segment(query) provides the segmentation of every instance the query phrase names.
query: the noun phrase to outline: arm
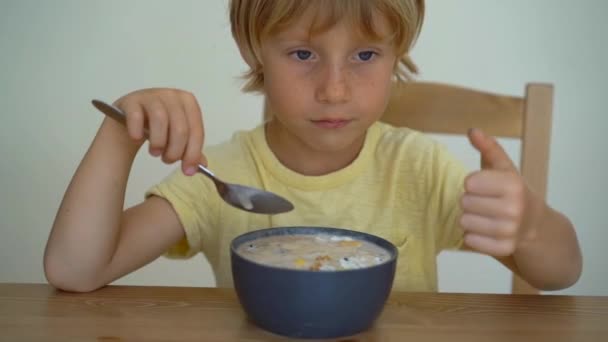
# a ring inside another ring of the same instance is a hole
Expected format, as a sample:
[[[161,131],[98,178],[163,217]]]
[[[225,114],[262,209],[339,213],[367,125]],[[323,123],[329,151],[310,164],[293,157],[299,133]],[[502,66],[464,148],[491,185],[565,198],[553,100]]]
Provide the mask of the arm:
[[[529,216],[537,216],[535,220],[528,218],[523,219],[531,226],[522,228],[522,230],[531,232],[528,237],[521,241],[513,254],[506,258],[496,258],[504,264],[521,277],[536,288],[543,290],[556,290],[568,287],[576,283],[582,272],[582,256],[574,228],[566,216],[546,205],[541,199],[536,205],[539,214]]]
[[[171,245],[183,237],[183,230],[175,214],[169,204],[158,198],[152,198],[133,208],[123,212],[124,195],[129,171],[138,148],[130,142],[125,130],[112,120],[105,119],[96,137],[77,170],[66,192],[56,217],[46,248],[44,258],[44,268],[47,279],[54,286],[65,290],[80,291],[90,291],[102,286],[142,266],[158,257]]]
[[[577,282],[582,272],[582,256],[574,228],[568,219],[562,214],[543,204],[544,208],[542,223],[537,226],[535,236],[529,240],[522,242],[518,248],[513,254],[506,256],[494,256],[495,259],[537,289],[548,291],[562,289],[571,286]],[[469,251],[476,251],[464,243],[462,250]]]
[[[153,197],[134,207],[123,212],[125,192],[129,173],[134,159],[143,142],[144,121],[150,128],[150,152],[161,157],[167,164],[181,159],[184,172],[205,159],[201,154],[203,133],[201,115],[195,100],[189,93],[173,90],[151,90],[137,91],[118,101],[127,114],[128,130],[108,117],[104,120],[92,144],[84,157],[67,189],[55,219],[47,244],[44,256],[44,270],[49,283],[61,289],[75,291],[92,291],[152,261],[184,237],[185,233],[176,214],[168,202],[158,197]]]

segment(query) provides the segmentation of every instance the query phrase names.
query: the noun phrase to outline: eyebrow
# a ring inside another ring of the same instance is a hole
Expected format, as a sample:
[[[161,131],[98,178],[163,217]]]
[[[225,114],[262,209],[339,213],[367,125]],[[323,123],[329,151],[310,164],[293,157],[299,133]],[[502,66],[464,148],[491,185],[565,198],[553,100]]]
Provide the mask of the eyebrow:
[[[291,31],[287,34],[286,31],[275,34],[270,36],[276,42],[282,45],[294,42],[301,43],[310,43],[315,35],[311,35],[309,31],[300,30],[296,31]],[[366,35],[362,33],[354,37],[354,41],[357,43],[391,44],[392,44],[394,40],[394,34],[389,34],[383,35],[377,38],[370,35]]]

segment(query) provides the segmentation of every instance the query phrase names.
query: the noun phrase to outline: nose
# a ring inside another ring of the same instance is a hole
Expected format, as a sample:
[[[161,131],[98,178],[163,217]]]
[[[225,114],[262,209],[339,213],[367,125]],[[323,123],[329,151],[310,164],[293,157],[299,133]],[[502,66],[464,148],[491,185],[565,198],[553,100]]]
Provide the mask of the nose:
[[[344,66],[337,63],[335,64],[331,64],[325,65],[319,70],[318,85],[315,93],[317,101],[328,104],[338,104],[347,102],[350,98],[350,88],[348,84],[348,71]]]

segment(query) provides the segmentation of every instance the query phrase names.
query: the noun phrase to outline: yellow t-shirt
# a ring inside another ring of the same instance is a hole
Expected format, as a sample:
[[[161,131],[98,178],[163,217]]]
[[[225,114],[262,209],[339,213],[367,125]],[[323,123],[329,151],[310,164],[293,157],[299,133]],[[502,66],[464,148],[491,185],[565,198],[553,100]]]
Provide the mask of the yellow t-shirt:
[[[405,128],[398,128],[379,122],[371,126],[367,133],[364,145],[357,158],[345,168],[323,176],[307,176],[296,173],[280,163],[267,144],[263,124],[250,131],[236,133],[230,141],[205,149],[210,169],[225,181],[252,186],[276,193],[290,200],[296,206],[293,211],[273,216],[247,213],[226,204],[217,194],[211,181],[203,175],[187,177],[177,170],[147,192],[145,196],[156,195],[165,198],[172,204],[185,230],[186,239],[168,251],[165,256],[176,258],[188,258],[202,251],[211,264],[219,287],[232,287],[230,259],[230,244],[232,239],[243,233],[258,229],[283,226],[319,226],[345,228],[370,233],[386,239],[396,245],[399,251],[394,289],[408,291],[437,291],[436,255],[442,250],[460,248],[463,234],[457,223],[460,213],[459,201],[466,172],[461,163],[449,155],[445,148],[424,134]]]

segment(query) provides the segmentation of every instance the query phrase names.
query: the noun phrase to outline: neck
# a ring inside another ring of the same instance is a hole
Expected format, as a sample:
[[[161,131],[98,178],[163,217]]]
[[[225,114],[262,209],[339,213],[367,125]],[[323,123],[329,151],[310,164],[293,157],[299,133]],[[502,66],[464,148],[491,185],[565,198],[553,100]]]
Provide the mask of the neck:
[[[357,157],[363,146],[365,137],[363,137],[350,146],[341,150],[331,151],[322,151],[316,150],[307,145],[302,141],[291,136],[280,127],[280,124],[274,120],[267,123],[265,129],[267,142],[271,150],[279,161],[286,167],[293,171],[306,176],[319,176],[331,173],[344,168],[351,164]]]

